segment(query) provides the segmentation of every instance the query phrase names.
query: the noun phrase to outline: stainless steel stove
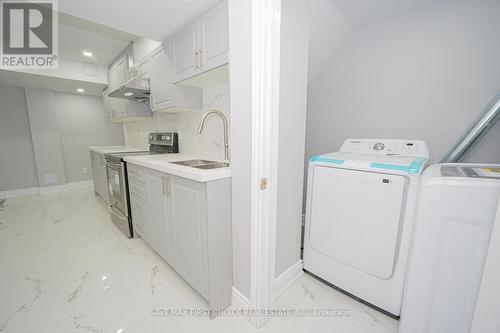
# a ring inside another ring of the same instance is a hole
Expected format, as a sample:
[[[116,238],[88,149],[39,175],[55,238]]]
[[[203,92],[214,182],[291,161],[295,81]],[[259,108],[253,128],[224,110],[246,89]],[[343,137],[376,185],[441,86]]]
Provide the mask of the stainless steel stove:
[[[149,150],[139,152],[123,153],[111,153],[105,155],[107,171],[109,198],[110,203],[109,208],[112,220],[123,233],[130,238],[134,237],[132,216],[129,202],[130,202],[128,186],[127,167],[126,162],[122,159],[126,156],[179,153],[178,134],[171,132],[162,132],[160,133],[150,133],[149,138]]]

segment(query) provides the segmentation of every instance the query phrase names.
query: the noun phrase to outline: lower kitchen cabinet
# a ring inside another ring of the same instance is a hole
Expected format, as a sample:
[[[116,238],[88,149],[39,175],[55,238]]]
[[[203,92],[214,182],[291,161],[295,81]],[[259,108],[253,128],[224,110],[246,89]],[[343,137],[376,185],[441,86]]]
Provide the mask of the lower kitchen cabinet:
[[[94,189],[97,194],[107,203],[109,203],[109,200],[107,184],[107,176],[106,165],[104,157],[104,154],[93,151],[90,151],[91,165],[93,179]]]
[[[128,173],[130,188],[130,198],[134,230],[201,295],[208,301],[209,308],[215,310],[227,308],[231,303],[232,277],[232,252],[230,178],[204,182],[199,182],[145,168],[128,163]]]
[[[171,181],[169,176],[155,171],[148,171],[147,176],[147,180],[150,210],[150,221],[148,233],[150,234],[150,240],[152,247],[156,249],[159,254],[169,263],[174,264],[174,253],[175,247],[174,242],[172,221],[171,206],[169,198],[170,194],[169,190],[167,189],[168,185]]]
[[[207,235],[206,196],[205,183],[200,183],[178,177],[171,182],[171,189],[170,198],[172,210],[172,218],[174,222],[174,231],[176,238],[176,250],[178,262],[177,266],[180,274],[204,296],[208,297],[207,274],[208,266],[207,247]]]

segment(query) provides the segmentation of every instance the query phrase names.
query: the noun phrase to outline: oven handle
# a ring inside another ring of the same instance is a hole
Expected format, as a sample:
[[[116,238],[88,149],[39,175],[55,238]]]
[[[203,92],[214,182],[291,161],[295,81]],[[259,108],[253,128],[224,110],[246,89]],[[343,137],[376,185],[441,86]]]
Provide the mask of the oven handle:
[[[116,211],[116,208],[111,205],[109,205],[109,210],[111,214],[120,219],[124,221],[128,220],[127,219],[126,216],[125,216],[122,214]]]

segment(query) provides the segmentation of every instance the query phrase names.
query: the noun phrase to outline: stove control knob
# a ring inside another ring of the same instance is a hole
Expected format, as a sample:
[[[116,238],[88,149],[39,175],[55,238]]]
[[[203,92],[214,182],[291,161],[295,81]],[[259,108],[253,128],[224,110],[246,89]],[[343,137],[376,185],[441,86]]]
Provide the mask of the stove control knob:
[[[373,150],[377,151],[381,151],[385,149],[385,147],[384,143],[377,143],[373,146]]]

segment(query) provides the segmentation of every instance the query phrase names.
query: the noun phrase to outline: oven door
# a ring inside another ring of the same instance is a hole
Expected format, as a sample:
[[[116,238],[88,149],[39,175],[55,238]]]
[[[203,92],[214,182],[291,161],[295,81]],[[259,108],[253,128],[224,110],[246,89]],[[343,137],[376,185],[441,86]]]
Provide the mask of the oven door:
[[[106,164],[107,168],[108,188],[110,205],[112,206],[120,213],[125,217],[128,217],[127,195],[126,191],[125,174],[123,163],[113,163],[108,161]]]

